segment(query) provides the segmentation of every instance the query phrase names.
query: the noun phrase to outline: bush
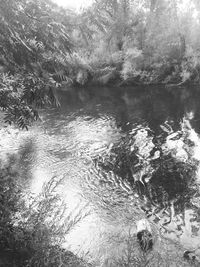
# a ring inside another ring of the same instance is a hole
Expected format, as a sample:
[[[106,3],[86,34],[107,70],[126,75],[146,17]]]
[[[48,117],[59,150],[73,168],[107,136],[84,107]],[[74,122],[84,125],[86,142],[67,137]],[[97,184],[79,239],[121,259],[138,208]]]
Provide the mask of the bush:
[[[200,52],[190,47],[188,47],[188,48],[186,51],[185,57],[181,65],[181,71],[180,75],[182,79],[183,82],[190,80],[195,80],[193,81],[199,82],[200,80]]]
[[[29,73],[19,74],[14,75],[4,74],[0,74],[0,109],[5,112],[5,122],[10,124],[15,123],[21,128],[28,128],[31,124],[39,118],[38,109],[46,105],[51,104],[56,102],[56,98],[52,91],[52,87],[54,86],[54,82],[50,80],[45,82],[45,80],[33,74]]]
[[[125,54],[124,61],[121,73],[123,80],[125,80],[136,77],[137,76],[140,74],[141,74],[141,70],[143,62],[143,58],[142,51],[141,51],[136,48],[134,49],[128,49]]]

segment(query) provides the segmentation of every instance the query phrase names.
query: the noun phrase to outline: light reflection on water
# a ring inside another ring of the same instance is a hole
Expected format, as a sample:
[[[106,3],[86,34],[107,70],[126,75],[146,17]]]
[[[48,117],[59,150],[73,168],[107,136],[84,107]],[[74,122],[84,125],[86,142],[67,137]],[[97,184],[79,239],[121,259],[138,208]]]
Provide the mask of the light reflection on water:
[[[114,169],[104,169],[96,163],[100,161],[104,164],[115,157],[117,152],[122,150],[122,141],[128,137],[131,141],[129,145],[129,153],[137,149],[137,156],[143,169],[134,175],[134,179],[140,182],[142,172],[151,175],[154,170],[150,164],[151,159],[160,153],[151,155],[151,151],[161,142],[160,146],[166,155],[170,150],[172,157],[184,162],[188,161],[190,153],[195,160],[200,161],[200,148],[199,135],[192,125],[196,115],[190,111],[184,111],[179,115],[180,106],[187,103],[173,103],[169,95],[159,95],[149,94],[147,98],[142,93],[128,92],[113,97],[107,90],[96,92],[97,96],[76,99],[79,96],[74,96],[75,100],[79,104],[71,103],[62,95],[61,110],[54,110],[44,111],[42,115],[43,124],[35,127],[26,135],[34,139],[35,148],[34,152],[35,156],[30,158],[31,151],[27,151],[27,160],[31,166],[30,171],[32,178],[30,184],[30,191],[36,195],[42,191],[43,184],[48,182],[53,176],[63,179],[57,191],[67,206],[66,215],[82,212],[87,215],[69,233],[63,246],[70,249],[75,253],[96,262],[96,266],[120,266],[115,262],[123,256],[128,242],[132,241],[134,252],[140,253],[136,240],[135,233],[136,229],[135,225],[136,221],[147,216],[140,206],[144,206],[145,198],[140,198],[135,188],[128,179],[122,176]],[[195,209],[189,205],[184,207],[183,211],[177,211],[171,224],[162,229],[159,235],[160,225],[167,219],[164,215],[158,223],[153,215],[149,219],[155,234],[155,251],[160,252],[164,262],[168,255],[171,260],[176,262],[178,254],[181,260],[183,250],[192,248],[199,244],[199,236],[200,220]],[[199,198],[198,194],[192,198],[195,207],[199,208],[198,203]],[[191,149],[186,146],[185,138],[194,143]],[[172,133],[168,133],[169,130],[164,122],[171,122]],[[197,180],[199,181],[200,171],[197,167]],[[183,262],[173,266],[187,266]],[[117,169],[121,170],[120,162],[118,162]],[[176,139],[180,131],[182,136]],[[26,139],[22,134],[19,139]],[[125,174],[127,170],[123,170]]]
[[[102,261],[107,258],[111,258],[122,253],[124,245],[123,241],[116,246],[115,241],[111,239],[117,235],[122,236],[127,235],[130,229],[135,232],[135,220],[144,217],[142,211],[137,211],[137,218],[133,218],[135,207],[123,204],[130,203],[131,200],[126,199],[127,195],[123,196],[123,189],[117,184],[106,184],[106,174],[102,175],[96,169],[92,159],[103,155],[109,153],[110,147],[113,142],[117,143],[123,135],[117,128],[113,119],[109,121],[101,118],[95,119],[88,119],[84,117],[79,117],[64,126],[61,134],[52,133],[52,129],[50,129],[52,135],[43,134],[37,130],[40,137],[37,142],[37,162],[32,170],[33,176],[30,191],[35,194],[42,193],[43,183],[48,181],[53,175],[65,178],[58,190],[61,197],[67,205],[67,210],[65,216],[67,216],[73,212],[77,212],[81,211],[89,214],[83,219],[77,225],[66,237],[66,241],[64,247],[68,248],[80,256],[88,254],[91,259],[97,262]],[[108,209],[110,195],[114,202],[118,202],[119,198],[124,202]],[[109,201],[105,204],[102,199]],[[65,137],[70,135],[70,139]],[[122,214],[126,212],[126,217]],[[100,178],[102,182],[99,182]]]

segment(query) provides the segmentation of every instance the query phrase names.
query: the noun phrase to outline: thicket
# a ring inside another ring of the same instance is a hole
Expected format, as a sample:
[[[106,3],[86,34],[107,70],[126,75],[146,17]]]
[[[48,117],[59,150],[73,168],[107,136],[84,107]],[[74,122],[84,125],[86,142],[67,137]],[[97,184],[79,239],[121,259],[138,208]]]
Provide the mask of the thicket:
[[[38,118],[38,109],[45,104],[58,104],[55,91],[59,86],[60,79],[65,80],[64,74],[70,71],[67,58],[71,52],[72,47],[72,43],[68,34],[70,26],[65,15],[66,12],[56,6],[50,1],[43,0],[39,1],[19,0],[1,0],[0,3],[0,95],[1,98],[0,103],[1,110],[6,111],[6,121],[10,123],[15,122],[22,128],[27,128],[31,122]]]
[[[56,93],[59,87],[80,86],[85,86],[89,84],[112,85],[173,83],[178,85],[188,82],[199,82],[200,69],[199,52],[200,37],[198,29],[200,21],[200,9],[199,2],[195,0],[188,1],[180,0],[98,0],[80,13],[59,7],[49,0],[0,0],[0,90],[1,98],[0,107],[7,112],[6,120],[11,123],[16,122],[22,128],[28,127],[30,123],[38,118],[38,108],[46,104],[58,104]]]
[[[78,21],[73,32],[73,40],[76,45],[76,51],[75,55],[79,63],[79,70],[77,70],[76,83],[81,85],[90,82],[103,85],[112,84],[118,85],[135,84],[156,84],[160,83],[167,84],[180,84],[188,82],[199,83],[199,34],[198,30],[199,24],[199,2],[194,0],[189,1],[177,0],[145,0],[141,1],[125,0],[97,0],[87,9],[77,16]]]

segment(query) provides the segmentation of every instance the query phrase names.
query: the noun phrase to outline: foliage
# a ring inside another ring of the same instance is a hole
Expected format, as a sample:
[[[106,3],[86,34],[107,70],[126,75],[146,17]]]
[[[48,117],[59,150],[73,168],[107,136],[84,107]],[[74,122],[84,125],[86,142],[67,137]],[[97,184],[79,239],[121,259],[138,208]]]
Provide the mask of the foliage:
[[[98,0],[78,17],[82,24],[75,29],[76,35],[73,39],[78,53],[84,57],[90,66],[99,69],[103,67],[116,67],[120,72],[116,80],[129,80],[144,83],[173,83],[184,82],[190,80],[197,82],[199,81],[199,70],[193,62],[197,60],[199,39],[198,28],[198,19],[194,17],[199,7],[195,0],[188,6],[181,0],[172,1],[168,0],[156,1],[152,0],[138,1],[124,0],[116,1]],[[191,59],[188,53],[192,48],[193,54],[192,64]],[[114,55],[120,55],[117,61],[113,60]],[[137,51],[141,51],[139,57],[133,54]],[[182,5],[186,6],[185,11],[181,10]],[[91,76],[95,77],[95,72],[90,72]],[[101,84],[101,79],[97,79]]]
[[[52,102],[52,94],[50,88],[45,84],[43,80],[36,76],[31,73],[23,76],[22,74],[10,75],[4,74],[0,76],[0,106],[3,111],[5,111],[5,121],[9,123],[9,124],[13,123],[17,123],[20,128],[25,128],[27,129],[31,122],[37,120],[39,116],[38,113],[37,108],[41,107]]]
[[[143,59],[142,51],[140,51],[136,48],[137,49],[127,49],[126,53],[125,54],[124,60],[123,67],[121,72],[122,76],[123,79],[126,80],[129,78],[134,77],[140,74],[141,72],[141,66]]]
[[[105,84],[150,83],[183,83],[188,81],[199,82],[199,50],[200,36],[198,32],[199,24],[199,6],[198,1],[192,0],[190,5],[181,0],[164,0],[160,1],[150,0],[139,1],[127,0],[95,0],[92,5],[78,14],[72,11],[61,8],[49,0],[7,0],[1,0],[0,5],[0,79],[5,81],[1,85],[1,90],[5,101],[0,107],[4,108],[7,95],[12,104],[7,105],[6,110],[8,115],[6,119],[9,122],[16,122],[21,127],[27,128],[38,116],[36,101],[41,104],[58,103],[56,92],[60,86],[83,86],[90,83]],[[7,92],[13,90],[5,80],[5,73],[8,80],[13,78],[18,84],[20,74],[25,81],[20,81],[18,85],[20,92],[25,87],[27,92],[25,97],[18,93],[18,101],[15,93],[15,102]],[[26,81],[34,80],[33,84],[28,87]],[[182,10],[182,6],[187,7]],[[13,113],[17,113],[16,117]]]
[[[47,103],[57,103],[56,95],[54,92],[59,86],[62,81],[68,80],[68,71],[69,67],[67,58],[71,51],[73,45],[68,35],[69,30],[65,24],[68,19],[59,15],[65,11],[60,9],[50,1],[43,1],[21,0],[15,1],[11,0],[7,1],[3,0],[0,3],[0,38],[1,42],[0,51],[0,61],[1,71],[0,75],[1,83],[1,94],[3,98],[0,105],[7,112],[6,119],[9,123],[16,122],[20,127],[25,128],[33,121],[38,118],[37,108]]]
[[[0,266],[18,266],[22,267],[41,266],[78,266],[83,267],[87,265],[84,262],[69,251],[65,250],[61,245],[66,235],[82,218],[81,213],[72,218],[69,216],[65,219],[63,219],[63,215],[66,209],[65,205],[60,200],[55,191],[58,184],[54,178],[44,186],[43,191],[36,199],[34,196],[29,196],[29,199],[25,198],[22,188],[22,181],[20,180],[17,159],[18,157],[14,155],[9,155],[5,161],[1,160],[0,190],[1,188],[0,199],[1,204],[0,209]]]
[[[61,65],[63,64],[63,60],[59,57],[63,57],[71,51],[72,45],[69,39],[66,27],[60,19],[58,9],[56,10],[54,5],[49,1],[34,1],[30,0],[26,1],[24,0],[14,1],[10,0],[8,1],[1,1],[1,38],[2,42],[1,53],[1,60],[5,65],[9,64],[8,69],[11,67],[25,66],[25,67],[36,71],[34,64],[40,64],[37,66],[42,68],[40,71],[44,69],[52,73],[56,73],[57,69]],[[10,66],[11,62],[14,66]]]

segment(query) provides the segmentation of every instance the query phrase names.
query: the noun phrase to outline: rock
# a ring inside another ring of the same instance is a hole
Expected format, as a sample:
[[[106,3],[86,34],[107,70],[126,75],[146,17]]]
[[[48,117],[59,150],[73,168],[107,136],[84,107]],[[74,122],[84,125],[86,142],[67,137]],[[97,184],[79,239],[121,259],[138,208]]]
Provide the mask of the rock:
[[[141,219],[141,220],[137,222],[137,239],[141,248],[144,252],[146,252],[152,249],[153,245],[153,240],[151,227],[147,219]]]

